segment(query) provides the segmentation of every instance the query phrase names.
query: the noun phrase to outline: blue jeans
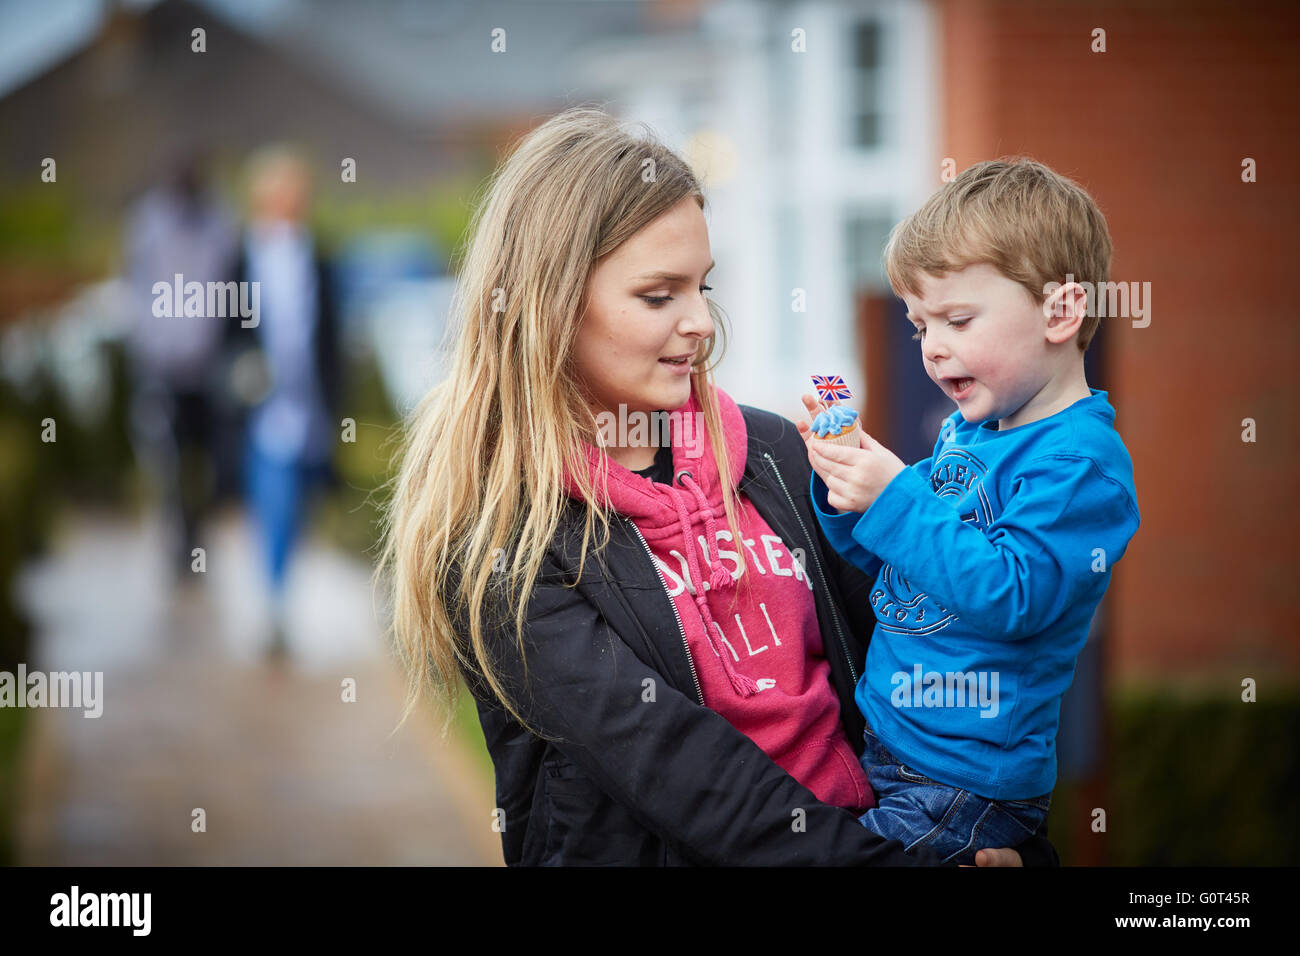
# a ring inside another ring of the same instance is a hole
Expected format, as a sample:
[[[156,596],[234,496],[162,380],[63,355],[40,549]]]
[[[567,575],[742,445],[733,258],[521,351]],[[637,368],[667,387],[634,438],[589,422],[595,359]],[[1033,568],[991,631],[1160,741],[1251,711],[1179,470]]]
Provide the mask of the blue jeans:
[[[245,487],[248,503],[260,534],[267,577],[272,595],[277,602],[283,597],[289,560],[302,525],[306,500],[312,489],[324,480],[328,466],[324,463],[279,460],[266,455],[249,436],[245,445]]]
[[[885,837],[901,841],[907,851],[919,846],[935,850],[947,861],[974,865],[975,852],[982,848],[1014,847],[1030,837],[1047,816],[1051,793],[1028,800],[991,800],[933,780],[900,763],[868,728],[864,733],[865,747],[860,761],[876,797],[877,805],[862,815],[858,822]]]

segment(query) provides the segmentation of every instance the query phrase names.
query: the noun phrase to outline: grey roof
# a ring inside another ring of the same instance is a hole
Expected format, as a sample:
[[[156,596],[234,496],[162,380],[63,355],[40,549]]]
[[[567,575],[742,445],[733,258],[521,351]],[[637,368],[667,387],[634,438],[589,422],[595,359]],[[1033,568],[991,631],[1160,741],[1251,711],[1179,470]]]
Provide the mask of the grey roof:
[[[665,33],[654,0],[375,0],[158,0],[118,4],[149,18],[164,8],[195,6],[233,30],[260,41],[394,119],[415,126],[462,116],[480,121],[492,114],[544,110],[584,95],[579,54],[592,42]],[[27,3],[12,0],[0,4],[0,82],[0,97],[30,82],[90,44],[102,28],[113,5],[95,0],[50,0]],[[505,52],[493,52],[491,45],[495,28],[505,30]]]

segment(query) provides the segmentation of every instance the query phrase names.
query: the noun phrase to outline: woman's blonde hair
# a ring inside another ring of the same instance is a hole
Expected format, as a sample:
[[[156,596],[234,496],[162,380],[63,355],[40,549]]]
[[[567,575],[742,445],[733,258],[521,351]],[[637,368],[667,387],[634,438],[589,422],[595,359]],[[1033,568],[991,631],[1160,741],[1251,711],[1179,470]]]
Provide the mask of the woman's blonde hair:
[[[473,214],[452,306],[447,377],[420,402],[406,423],[406,448],[386,517],[384,547],[377,573],[391,572],[393,640],[409,681],[399,729],[427,689],[443,708],[445,735],[460,689],[460,667],[477,677],[519,722],[527,726],[494,662],[488,636],[513,607],[515,635],[522,655],[526,609],[548,546],[557,533],[565,506],[565,470],[580,489],[585,508],[579,577],[598,524],[597,558],[610,539],[609,516],[597,496],[583,443],[598,447],[602,467],[609,462],[575,365],[574,348],[584,311],[587,281],[596,262],[687,196],[706,207],[701,187],[687,164],[649,133],[637,137],[601,109],[575,108],[557,115],[527,134],[488,181],[486,195]],[[709,302],[716,330],[692,359],[691,389],[700,406],[720,476],[731,474],[712,378],[714,345],[725,345],[721,310]],[[729,480],[721,481],[726,519],[737,543],[738,510]],[[744,567],[743,547],[736,547],[737,561]]]

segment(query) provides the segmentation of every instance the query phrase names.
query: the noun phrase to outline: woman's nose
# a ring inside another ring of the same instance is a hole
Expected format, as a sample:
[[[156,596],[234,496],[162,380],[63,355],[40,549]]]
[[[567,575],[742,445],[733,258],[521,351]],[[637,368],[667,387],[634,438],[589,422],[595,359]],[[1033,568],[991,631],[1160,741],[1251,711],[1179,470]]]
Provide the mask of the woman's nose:
[[[696,335],[703,339],[709,338],[714,332],[714,321],[709,309],[707,300],[702,293],[697,297],[693,297],[679,325],[679,332],[684,335]]]

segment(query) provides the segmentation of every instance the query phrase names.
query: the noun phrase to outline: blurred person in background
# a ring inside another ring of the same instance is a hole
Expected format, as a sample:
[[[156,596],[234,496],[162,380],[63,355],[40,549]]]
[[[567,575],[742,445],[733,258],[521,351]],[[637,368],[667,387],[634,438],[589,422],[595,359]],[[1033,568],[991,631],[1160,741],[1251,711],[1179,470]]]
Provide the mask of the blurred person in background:
[[[277,658],[287,652],[285,585],[290,558],[303,524],[306,500],[313,488],[331,483],[339,373],[336,312],[329,268],[307,223],[312,187],[310,170],[301,155],[286,146],[271,146],[254,155],[248,162],[249,219],[240,243],[234,274],[238,282],[259,283],[259,315],[256,324],[228,323],[227,343],[235,357],[230,365],[232,389],[248,411],[241,419],[244,492],[258,531],[269,589],[272,627],[267,653]]]
[[[132,388],[130,424],[135,455],[157,489],[168,535],[168,560],[178,580],[190,580],[194,549],[199,543],[200,524],[211,501],[216,475],[213,458],[218,358],[221,342],[221,319],[170,314],[155,315],[154,283],[164,282],[171,286],[176,275],[202,283],[226,278],[233,265],[237,232],[234,219],[208,190],[205,158],[190,148],[176,155],[163,182],[145,194],[128,213],[125,239],[127,280],[132,294],[132,320],[126,341]]]

